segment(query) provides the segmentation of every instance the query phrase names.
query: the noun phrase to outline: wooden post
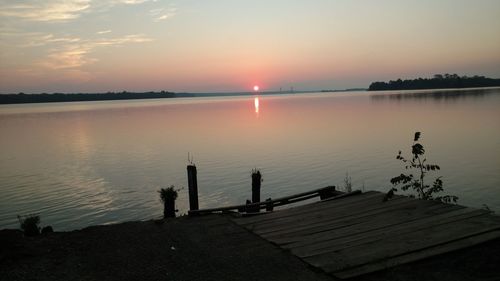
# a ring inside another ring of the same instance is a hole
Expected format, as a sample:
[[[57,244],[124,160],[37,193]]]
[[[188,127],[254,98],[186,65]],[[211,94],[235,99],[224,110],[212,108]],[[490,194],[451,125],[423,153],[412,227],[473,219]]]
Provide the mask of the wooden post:
[[[252,174],[252,203],[256,203],[260,202],[260,193],[262,177],[261,174],[259,170],[254,170]],[[255,212],[259,212],[260,210],[260,208],[256,208]]]
[[[189,200],[190,210],[199,210],[198,199],[197,176],[197,170],[195,165],[188,165],[187,168],[188,180],[188,184]]]

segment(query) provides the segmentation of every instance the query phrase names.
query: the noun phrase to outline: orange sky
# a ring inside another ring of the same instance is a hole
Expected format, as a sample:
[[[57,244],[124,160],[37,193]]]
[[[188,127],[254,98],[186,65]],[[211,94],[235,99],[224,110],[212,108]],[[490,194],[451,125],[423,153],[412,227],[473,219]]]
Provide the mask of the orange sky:
[[[437,73],[457,73],[461,75],[483,75],[500,78],[500,2],[483,0],[401,1],[351,1],[329,0],[302,1],[298,0],[252,1],[219,0],[209,1],[121,0],[45,0],[0,1],[0,93],[22,92],[69,92],[140,91],[159,90],[209,92],[220,91],[251,91],[254,84],[259,84],[264,91],[294,88],[300,90],[339,89],[353,87],[366,87],[373,81],[401,78],[429,77]]]

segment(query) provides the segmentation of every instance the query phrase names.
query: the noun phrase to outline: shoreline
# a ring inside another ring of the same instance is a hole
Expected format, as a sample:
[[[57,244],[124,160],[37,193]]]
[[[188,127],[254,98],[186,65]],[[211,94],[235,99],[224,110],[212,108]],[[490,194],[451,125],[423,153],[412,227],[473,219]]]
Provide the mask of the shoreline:
[[[277,91],[257,92],[232,92],[210,93],[186,93],[160,92],[126,93],[131,97],[112,97],[116,95],[122,95],[119,93],[59,93],[48,94],[44,93],[40,94],[0,94],[0,105],[40,104],[50,104],[82,102],[111,101],[151,100],[156,99],[198,98],[215,97],[230,97],[251,96],[256,95],[260,96],[277,95],[290,95],[297,94],[320,93],[326,94],[331,93],[365,92],[376,95],[380,92],[400,93],[401,92],[427,92],[432,91],[439,92],[489,90],[500,89],[500,86],[485,86],[483,87],[440,88],[404,89],[376,90],[363,89],[363,88],[336,90],[326,90],[296,91],[292,92],[288,91],[281,92]]]

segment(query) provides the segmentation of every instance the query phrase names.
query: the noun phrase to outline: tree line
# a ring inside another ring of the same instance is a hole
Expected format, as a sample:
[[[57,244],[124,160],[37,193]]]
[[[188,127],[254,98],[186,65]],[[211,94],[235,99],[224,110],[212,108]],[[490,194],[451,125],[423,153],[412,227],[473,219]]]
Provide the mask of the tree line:
[[[116,93],[115,92],[99,93],[57,93],[49,94],[45,93],[39,94],[26,94],[22,93],[14,94],[0,94],[0,104],[29,103],[59,102],[93,101],[110,100],[142,99],[171,98],[176,97],[176,93],[164,91],[158,92],[128,92],[124,91]]]
[[[456,74],[437,74],[432,78],[423,78],[403,80],[402,79],[392,80],[388,82],[375,82],[371,83],[368,90],[370,91],[391,90],[404,90],[427,89],[454,88],[490,87],[500,86],[500,79],[495,79],[477,75],[470,77],[464,76],[460,76]]]

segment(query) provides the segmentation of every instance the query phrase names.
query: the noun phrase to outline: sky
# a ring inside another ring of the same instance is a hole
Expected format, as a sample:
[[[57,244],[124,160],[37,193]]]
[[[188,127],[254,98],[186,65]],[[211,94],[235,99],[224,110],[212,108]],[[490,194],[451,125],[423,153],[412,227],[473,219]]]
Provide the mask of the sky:
[[[340,89],[369,86],[370,82],[401,78],[430,77],[438,73],[456,73],[460,75],[483,75],[500,79],[500,0],[251,0],[43,0],[0,0],[0,93],[143,91],[210,92],[250,91],[256,84],[264,91],[294,88],[300,90]]]

